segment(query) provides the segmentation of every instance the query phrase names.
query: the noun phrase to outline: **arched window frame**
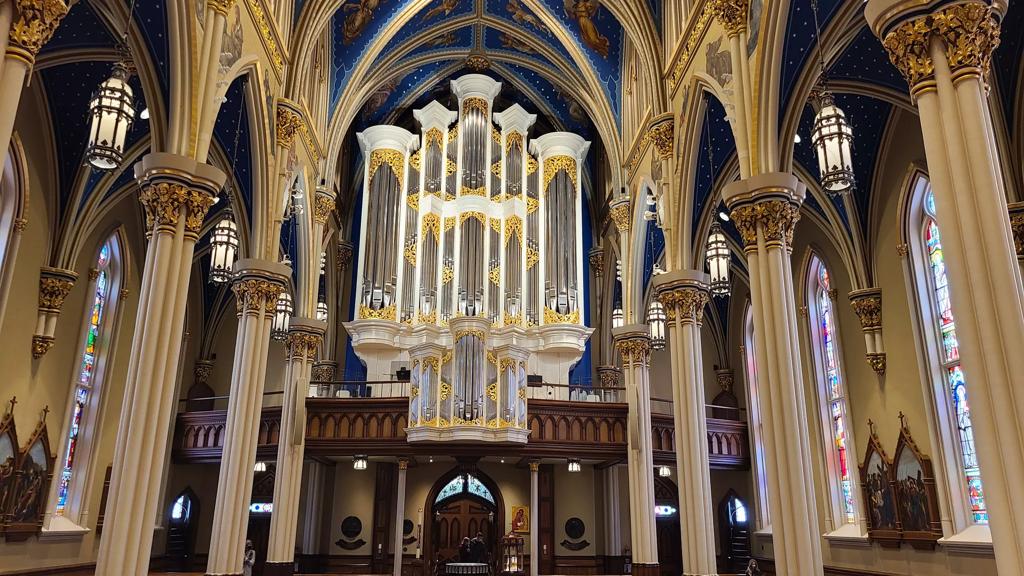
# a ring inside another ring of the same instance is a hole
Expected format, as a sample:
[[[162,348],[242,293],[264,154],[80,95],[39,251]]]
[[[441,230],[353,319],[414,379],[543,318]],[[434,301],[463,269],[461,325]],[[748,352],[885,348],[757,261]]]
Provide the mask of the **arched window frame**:
[[[858,458],[853,436],[847,394],[841,332],[836,314],[837,292],[833,282],[832,269],[817,252],[811,251],[805,278],[805,297],[811,364],[819,414],[821,441],[827,492],[828,531],[834,537],[863,536],[865,532],[862,520]],[[821,326],[826,319],[830,324],[832,345],[832,369],[829,368],[825,338]],[[844,448],[838,447],[839,424],[843,429]],[[834,370],[837,381],[835,386],[830,385],[828,372]],[[827,273],[828,285],[822,283],[822,271]],[[845,456],[846,474],[843,476],[842,461]]]
[[[758,381],[756,355],[754,344],[754,330],[753,311],[749,300],[744,311],[744,330],[742,354],[744,363],[744,371],[746,382],[748,414],[748,425],[751,435],[755,494],[754,503],[754,527],[758,532],[771,533],[771,525],[767,480],[766,455],[764,445],[764,433],[758,394]]]
[[[927,227],[934,221],[941,235],[941,224],[926,206],[926,200],[931,191],[931,186],[926,174],[916,173],[912,178],[908,197],[904,207],[903,237],[906,250],[904,265],[908,283],[907,292],[915,322],[914,330],[917,337],[919,357],[925,396],[931,399],[929,416],[932,442],[941,457],[933,459],[936,464],[936,482],[940,497],[940,509],[944,533],[952,546],[957,540],[991,543],[991,534],[986,523],[976,522],[971,506],[959,431],[946,371],[948,367],[960,362],[945,362],[943,345],[939,325],[935,283],[926,242]],[[969,398],[970,376],[964,375]]]
[[[52,535],[73,535],[87,532],[94,516],[88,508],[97,466],[92,456],[99,438],[104,404],[103,389],[107,375],[111,369],[111,353],[116,347],[117,329],[120,318],[125,256],[123,234],[117,229],[98,247],[90,264],[87,289],[74,369],[72,374],[55,467],[46,514],[44,533]],[[99,320],[93,366],[88,382],[82,381],[82,372],[97,293],[99,278],[105,274],[107,278],[103,308]],[[70,443],[79,390],[85,392],[78,428],[70,477],[63,509],[59,505],[62,477]],[[96,267],[104,248],[108,248],[108,255],[102,267]]]

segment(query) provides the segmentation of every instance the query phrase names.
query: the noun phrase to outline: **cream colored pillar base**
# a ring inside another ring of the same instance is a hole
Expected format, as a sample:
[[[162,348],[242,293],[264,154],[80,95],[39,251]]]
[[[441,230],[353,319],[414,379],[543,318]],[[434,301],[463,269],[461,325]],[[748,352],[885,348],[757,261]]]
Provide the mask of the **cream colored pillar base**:
[[[306,414],[305,403],[314,359],[323,339],[327,324],[313,319],[293,318],[290,322],[289,336],[287,341],[288,353],[281,427],[275,473],[274,496],[274,508],[271,523],[266,565],[264,570],[265,576],[289,575],[293,573],[295,546],[302,476]]]
[[[254,468],[272,319],[277,299],[291,278],[291,269],[282,263],[254,260],[240,260],[235,264],[236,274],[232,289],[235,295],[238,312],[238,322],[230,393],[222,453],[207,570],[208,575],[241,574],[242,570]],[[288,442],[291,438],[282,438],[281,442]],[[282,427],[282,436],[287,432]]]
[[[792,236],[806,189],[792,174],[771,173],[756,176],[727,185],[722,196],[732,212],[732,219],[743,237],[750,276],[755,348],[758,371],[758,398],[763,420],[769,502],[777,574],[822,575],[821,541],[815,505],[807,418],[796,317],[791,261]]]
[[[683,270],[655,276],[655,289],[666,313],[668,324],[668,341],[671,357],[676,459],[678,477],[679,509],[682,544],[683,575],[717,575],[717,565],[708,455],[706,417],[700,330],[704,309],[709,299],[708,277],[705,273],[693,270]]]
[[[204,216],[225,179],[224,173],[214,167],[172,154],[150,153],[134,167],[142,188],[140,200],[145,208],[150,237],[146,254],[125,393],[122,403],[110,488],[111,497],[107,506],[103,536],[100,541],[96,573],[101,575],[142,576],[148,574],[155,518],[161,497],[161,481],[175,406],[175,384],[179,361],[189,280],[194,247]]]
[[[642,576],[657,572],[658,556],[654,510],[655,503],[654,492],[649,373],[650,341],[649,330],[646,325],[628,325],[612,330],[616,347],[622,357],[622,368],[629,411],[628,455],[632,557],[634,573]]]

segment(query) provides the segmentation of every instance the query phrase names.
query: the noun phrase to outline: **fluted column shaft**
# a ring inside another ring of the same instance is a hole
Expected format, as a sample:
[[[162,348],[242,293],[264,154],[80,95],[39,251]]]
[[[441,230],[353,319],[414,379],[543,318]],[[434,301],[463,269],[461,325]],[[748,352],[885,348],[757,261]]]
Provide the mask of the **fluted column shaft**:
[[[638,576],[652,576],[658,573],[658,555],[654,509],[655,504],[654,490],[649,372],[650,338],[647,325],[627,325],[612,331],[616,347],[622,358],[622,367],[629,411],[628,425],[628,457],[633,573]]]
[[[950,298],[955,315],[960,356],[967,382],[975,442],[999,574],[1024,574],[1024,511],[1016,502],[1024,469],[1024,428],[1019,415],[1024,412],[1024,391],[1019,386],[1024,369],[1024,355],[1020,355],[1020,344],[1024,339],[1024,298],[1007,209],[1006,194],[988,103],[986,81],[993,49],[999,44],[999,17],[988,3],[972,2],[943,7],[928,14],[899,12],[894,0],[872,0],[864,14],[907,80],[917,104],[950,287]]]
[[[658,296],[664,307],[668,326],[668,343],[671,357],[676,459],[678,476],[679,508],[682,543],[683,575],[717,575],[717,566],[707,441],[707,431],[700,331],[703,319],[703,311],[709,300],[708,277],[703,272],[686,270],[656,276],[655,284]]]
[[[305,405],[313,365],[317,351],[322,343],[325,324],[313,319],[291,318],[287,342],[288,360],[286,365],[281,427],[275,473],[274,496],[274,510],[271,521],[267,560],[264,570],[265,576],[290,575],[294,570],[294,556],[302,476],[306,416]]]
[[[277,299],[291,277],[290,267],[274,262],[241,259],[235,264],[237,272],[232,288],[236,298],[238,321],[231,385],[218,484],[207,570],[207,575],[241,575],[257,444],[272,320]]]
[[[396,503],[396,510],[395,515],[393,553],[394,555],[393,576],[401,576],[403,559],[403,547],[406,491],[406,487],[408,463],[407,459],[402,458],[398,460],[398,469]]]
[[[763,419],[768,494],[777,574],[822,575],[821,539],[813,496],[814,490],[810,453],[809,432],[799,346],[791,262],[791,241],[806,189],[792,174],[768,173],[732,183],[723,189],[723,197],[743,238],[750,277],[755,349],[758,372],[757,395]]]
[[[530,513],[529,517],[530,559],[530,576],[538,576],[540,560],[539,527],[539,461],[534,460],[529,462],[530,474]]]
[[[174,398],[194,247],[206,213],[226,176],[214,167],[171,154],[151,153],[134,167],[141,184],[140,200],[145,208],[149,238],[143,272],[125,393],[122,404],[109,493],[117,495],[108,502],[103,537],[100,541],[96,573],[106,575],[140,576],[148,573],[153,535],[153,523],[161,496],[161,482],[174,410]]]

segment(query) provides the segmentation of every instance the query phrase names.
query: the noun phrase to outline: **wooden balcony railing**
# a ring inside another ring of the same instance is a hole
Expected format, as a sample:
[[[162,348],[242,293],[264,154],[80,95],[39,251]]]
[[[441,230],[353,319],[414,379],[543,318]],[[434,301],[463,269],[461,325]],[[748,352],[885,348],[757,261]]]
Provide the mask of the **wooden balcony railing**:
[[[408,398],[307,398],[306,406],[305,452],[309,456],[390,455],[435,455],[438,451],[437,445],[409,444],[406,439]],[[507,456],[536,457],[582,457],[606,460],[625,459],[627,450],[627,405],[622,403],[588,402],[530,399],[528,412],[529,442],[524,446],[501,446]],[[226,410],[197,411],[178,414],[172,454],[177,462],[217,462],[221,458]],[[718,469],[746,469],[750,462],[746,422],[719,418],[707,418],[709,465]],[[652,435],[655,464],[672,464],[676,460],[673,417],[655,413],[652,417]],[[257,452],[258,458],[273,459],[280,435],[280,407],[264,408],[261,420]],[[445,454],[477,454],[482,450],[480,444],[446,445],[442,448]]]

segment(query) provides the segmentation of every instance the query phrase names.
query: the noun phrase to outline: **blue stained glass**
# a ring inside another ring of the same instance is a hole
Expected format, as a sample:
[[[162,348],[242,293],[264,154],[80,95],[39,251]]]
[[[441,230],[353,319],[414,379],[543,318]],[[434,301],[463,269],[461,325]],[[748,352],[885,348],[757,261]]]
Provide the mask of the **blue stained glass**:
[[[469,482],[468,485],[470,493],[482,498],[492,503],[495,503],[493,496],[487,487],[477,478],[471,475],[468,475]]]
[[[495,501],[491,492],[479,479],[471,474],[460,474],[447,483],[438,493],[435,499],[435,504],[455,496],[465,493],[471,494],[488,501],[493,504]]]
[[[436,503],[463,492],[465,483],[465,477],[460,475],[453,478],[438,494],[435,500]]]

